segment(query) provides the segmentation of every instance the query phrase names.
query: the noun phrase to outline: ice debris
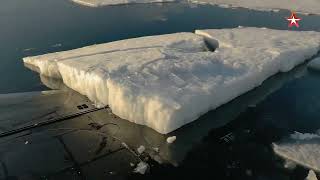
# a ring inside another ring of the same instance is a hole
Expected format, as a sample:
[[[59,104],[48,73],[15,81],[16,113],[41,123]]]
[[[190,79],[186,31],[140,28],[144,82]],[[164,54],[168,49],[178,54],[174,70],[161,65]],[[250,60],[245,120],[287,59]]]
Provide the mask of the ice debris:
[[[166,141],[167,141],[167,143],[171,144],[172,143],[176,140],[176,136],[170,136],[172,137],[168,137]]]
[[[144,173],[148,170],[149,166],[146,162],[140,161],[142,162],[139,162],[134,170],[135,173],[146,174]]]

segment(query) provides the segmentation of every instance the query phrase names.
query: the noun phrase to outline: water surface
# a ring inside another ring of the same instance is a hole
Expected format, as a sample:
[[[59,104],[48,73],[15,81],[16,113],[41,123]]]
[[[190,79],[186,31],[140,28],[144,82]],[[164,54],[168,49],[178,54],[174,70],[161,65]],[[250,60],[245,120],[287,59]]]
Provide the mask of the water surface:
[[[271,143],[278,141],[296,131],[304,133],[313,133],[320,128],[320,82],[320,73],[307,70],[304,64],[287,73],[279,74],[266,81],[262,86],[203,116],[196,121],[170,134],[178,137],[176,143],[170,146],[166,145],[165,155],[173,160],[181,161],[178,168],[168,165],[159,165],[153,162],[150,175],[142,176],[132,175],[131,179],[161,179],[168,178],[193,179],[205,176],[211,179],[257,179],[261,180],[270,179],[304,179],[308,171],[300,166],[293,170],[284,169],[284,161],[275,156],[271,148]],[[266,27],[276,29],[288,29],[285,18],[291,14],[287,11],[273,12],[260,12],[241,8],[229,9],[208,5],[200,5],[184,3],[144,4],[90,8],[77,5],[65,0],[2,0],[0,10],[0,94],[19,92],[37,91],[47,89],[41,82],[39,75],[24,67],[21,59],[24,57],[77,48],[89,45],[142,36],[179,32],[192,32],[196,29],[219,28],[230,28],[240,26],[247,26]],[[86,133],[70,136],[65,143],[45,131],[50,128],[85,127],[93,121],[107,121],[104,115],[95,115],[93,119],[88,115],[35,130],[12,138],[14,142],[0,144],[2,150],[10,155],[1,156],[2,169],[8,169],[0,172],[0,177],[36,177],[40,179],[47,176],[53,179],[80,179],[96,177],[106,177],[113,178],[115,174],[105,173],[116,169],[131,168],[129,164],[131,156],[126,154],[118,142],[114,145],[106,148],[117,149],[116,158],[112,157],[99,159],[99,163],[88,163],[85,157],[89,154],[86,148],[92,142],[99,144],[99,136]],[[150,142],[156,142],[165,138],[150,129],[116,120],[125,136],[131,134],[127,138],[138,145],[146,139]],[[320,31],[320,17],[299,15],[302,19],[300,28],[295,30],[309,30]],[[77,152],[72,155],[80,157],[84,164],[72,164],[69,157],[73,150]],[[3,110],[8,111],[7,104],[2,102]],[[118,174],[126,176],[127,169]],[[49,138],[42,141],[37,143],[38,138]],[[52,159],[55,163],[47,164],[48,159]],[[26,140],[33,146],[25,146]],[[71,152],[65,152],[69,144]],[[24,120],[24,114],[19,114],[20,118]],[[60,168],[68,167],[60,172]],[[7,127],[2,123],[1,128]],[[28,113],[26,118],[32,117]],[[114,165],[121,161],[121,165]],[[18,168],[22,163],[24,167]],[[15,114],[15,108],[11,114]],[[18,103],[19,107],[23,105]]]
[[[46,89],[41,83],[37,75],[23,66],[22,59],[24,57],[77,48],[89,45],[142,36],[179,32],[192,32],[196,29],[219,28],[230,28],[240,26],[246,26],[267,27],[277,29],[288,29],[285,18],[291,14],[287,11],[281,11],[277,13],[269,12],[262,12],[244,9],[243,8],[233,9],[223,8],[210,5],[200,5],[184,3],[142,4],[115,6],[109,6],[96,8],[84,7],[73,3],[67,0],[2,0],[0,8],[0,54],[0,94],[17,92],[36,91]],[[298,30],[311,30],[320,31],[320,16],[300,16],[303,18],[302,25]]]

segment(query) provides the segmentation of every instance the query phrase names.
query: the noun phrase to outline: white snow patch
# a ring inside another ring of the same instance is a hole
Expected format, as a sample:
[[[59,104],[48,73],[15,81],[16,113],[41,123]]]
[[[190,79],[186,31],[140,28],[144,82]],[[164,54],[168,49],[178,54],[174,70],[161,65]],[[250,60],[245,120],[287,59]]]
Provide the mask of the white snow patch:
[[[111,5],[131,4],[152,3],[158,3],[169,2],[173,2],[177,0],[70,0],[73,2],[82,5],[91,7],[95,7]]]
[[[292,135],[291,136],[287,141],[278,143],[273,143],[273,148],[276,154],[277,154],[285,159],[292,161],[296,163],[314,170],[320,172],[320,136],[316,134],[308,134],[310,133],[303,134],[297,132]]]
[[[308,65],[309,68],[312,69],[316,70],[320,70],[320,57],[313,59]]]
[[[279,72],[286,72],[316,54],[319,49],[320,33],[304,31],[286,31],[245,27],[233,29],[205,30],[197,30],[196,34],[190,33],[181,33],[144,37],[113,42],[99,45],[95,45],[73,50],[32,57],[23,58],[25,63],[36,67],[41,74],[52,77],[62,79],[65,84],[72,89],[86,96],[93,102],[108,105],[117,116],[135,123],[148,126],[163,134],[168,133],[184,125],[193,121],[205,113],[222,105],[258,86],[269,77]],[[214,52],[208,51],[205,41],[214,48],[218,47]]]
[[[314,171],[313,170],[309,170],[308,176],[307,176],[305,180],[318,180],[316,175]]]
[[[191,2],[198,3],[202,3],[200,4],[206,3],[211,4],[218,5],[221,7],[240,7],[258,10],[273,11],[278,11],[279,9],[283,9],[292,11],[299,12],[306,14],[320,14],[320,1],[316,0],[310,0],[296,1],[292,2],[292,0],[190,0]]]
[[[145,174],[145,173],[147,170],[149,166],[148,164],[142,161],[140,162],[139,162],[134,170],[135,173]]]
[[[170,136],[172,137],[168,137],[166,141],[167,141],[167,143],[171,144],[172,143],[176,140],[176,136]]]
[[[137,147],[137,151],[140,155],[141,154],[145,151],[145,147],[141,145],[138,149]]]

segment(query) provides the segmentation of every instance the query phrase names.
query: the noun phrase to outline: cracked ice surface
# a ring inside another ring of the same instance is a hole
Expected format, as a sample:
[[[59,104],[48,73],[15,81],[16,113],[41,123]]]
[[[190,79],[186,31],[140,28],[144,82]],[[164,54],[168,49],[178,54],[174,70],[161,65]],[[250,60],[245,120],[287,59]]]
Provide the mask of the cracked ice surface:
[[[109,105],[115,115],[135,123],[145,125],[161,133],[165,134],[193,121],[210,110],[214,109],[261,84],[265,80],[278,72],[285,72],[316,54],[319,49],[320,33],[310,32],[283,31],[257,28],[237,28],[235,29],[207,30],[199,30],[195,33],[181,33],[144,37],[119,41],[86,47],[69,51],[60,52],[44,55],[24,58],[24,63],[37,67],[39,72],[43,75],[62,79],[67,86],[85,95],[94,102]],[[213,52],[208,50],[207,43],[211,48],[218,48]]]

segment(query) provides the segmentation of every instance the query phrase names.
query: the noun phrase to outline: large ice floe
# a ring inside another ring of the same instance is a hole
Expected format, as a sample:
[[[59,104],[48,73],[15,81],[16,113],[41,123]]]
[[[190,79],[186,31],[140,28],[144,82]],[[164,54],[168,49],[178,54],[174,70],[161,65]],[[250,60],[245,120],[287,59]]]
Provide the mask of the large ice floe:
[[[320,135],[318,134],[311,134],[307,133],[303,134],[304,133],[295,132],[295,133],[291,135],[289,139],[284,140],[283,142],[275,143],[273,144],[273,148],[276,154],[286,159],[294,162],[303,166],[319,172],[320,172]]]
[[[295,1],[293,4],[292,0],[186,0],[195,3],[202,3],[218,5],[225,7],[240,7],[258,10],[278,10],[283,9],[290,10],[307,14],[320,14],[320,4],[319,0],[311,0]],[[144,3],[179,2],[184,0],[70,0],[73,2],[86,6],[95,7],[112,5],[131,4]]]
[[[115,115],[138,124],[145,125],[161,133],[165,134],[195,120],[200,116],[217,107],[258,86],[269,77],[279,72],[286,72],[316,54],[320,48],[320,32],[300,32],[253,28],[236,28],[234,29],[208,30],[198,30],[194,33],[178,33],[137,38],[90,46],[73,50],[32,57],[23,58],[25,63],[36,67],[35,69],[43,75],[62,79],[65,84],[72,89],[79,92],[98,104],[109,105]]]
[[[73,2],[86,6],[95,7],[111,5],[131,4],[146,3],[152,3],[169,2],[173,2],[177,0],[70,0]]]
[[[224,7],[240,7],[258,10],[278,10],[282,9],[294,11],[299,12],[306,14],[320,14],[320,1],[318,0],[305,0],[301,1],[283,0],[190,0],[191,2],[200,3],[205,3],[223,6]]]

